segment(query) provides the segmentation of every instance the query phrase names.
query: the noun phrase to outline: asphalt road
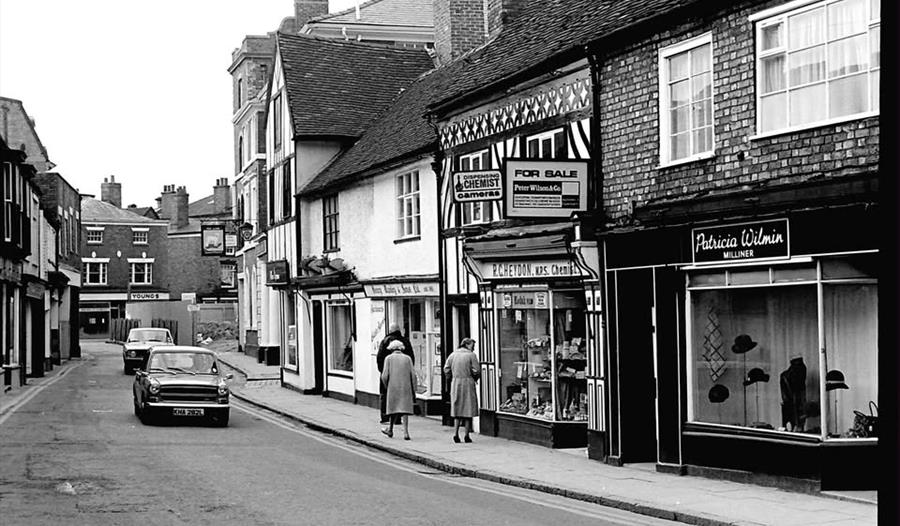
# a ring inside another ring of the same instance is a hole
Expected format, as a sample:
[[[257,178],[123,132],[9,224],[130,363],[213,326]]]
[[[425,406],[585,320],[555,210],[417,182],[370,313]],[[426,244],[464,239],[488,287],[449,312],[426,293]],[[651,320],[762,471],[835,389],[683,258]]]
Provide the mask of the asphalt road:
[[[442,473],[334,437],[317,434],[280,417],[239,404],[232,408],[231,423],[226,429],[195,422],[143,426],[132,413],[131,376],[123,375],[118,346],[83,342],[84,361],[68,366],[67,373],[47,385],[36,396],[0,421],[0,521],[4,526],[37,525],[215,524],[220,525],[442,525],[481,524],[522,526],[551,524],[580,525],[664,525],[673,523],[567,499]]]

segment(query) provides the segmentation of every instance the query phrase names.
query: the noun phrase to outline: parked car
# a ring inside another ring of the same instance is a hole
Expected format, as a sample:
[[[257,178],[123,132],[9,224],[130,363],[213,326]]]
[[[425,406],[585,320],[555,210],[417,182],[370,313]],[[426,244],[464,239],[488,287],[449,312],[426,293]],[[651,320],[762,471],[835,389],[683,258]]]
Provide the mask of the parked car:
[[[130,330],[123,348],[123,369],[125,374],[130,374],[135,369],[141,366],[150,349],[155,346],[170,346],[175,344],[171,334],[168,329],[162,328],[134,328]]]
[[[203,348],[188,346],[165,346],[152,348],[143,366],[136,370],[133,385],[133,401],[135,414],[145,424],[153,422],[158,418],[202,417],[210,420],[215,424],[223,427],[228,425],[230,408],[229,396],[230,392],[226,381],[234,378],[232,373],[223,375],[215,353]]]

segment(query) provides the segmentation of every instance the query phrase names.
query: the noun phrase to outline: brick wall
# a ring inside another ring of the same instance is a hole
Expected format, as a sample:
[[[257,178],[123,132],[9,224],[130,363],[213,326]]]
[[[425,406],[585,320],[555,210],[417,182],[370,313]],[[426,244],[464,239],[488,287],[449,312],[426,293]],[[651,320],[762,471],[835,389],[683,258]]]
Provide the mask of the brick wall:
[[[444,65],[457,58],[466,52],[480,45],[485,41],[484,14],[484,7],[483,0],[435,0],[434,7],[435,41],[435,49],[439,64]]]
[[[122,292],[127,290],[130,279],[130,265],[127,258],[154,258],[152,273],[152,285],[144,286],[132,286],[132,291],[166,289],[169,284],[169,278],[172,274],[166,249],[167,243],[167,225],[163,224],[106,225],[91,223],[90,226],[105,226],[102,245],[87,244],[86,230],[82,232],[82,257],[109,258],[107,281],[107,286],[84,285],[84,291],[89,292],[98,292],[107,289]],[[149,228],[147,245],[134,245],[132,227]]]
[[[616,224],[629,223],[632,206],[640,206],[654,199],[687,196],[708,189],[733,188],[765,182],[769,185],[795,183],[814,177],[838,177],[877,170],[879,155],[879,126],[877,117],[857,120],[759,139],[750,140],[756,133],[755,85],[756,81],[754,24],[747,19],[752,14],[784,2],[747,2],[674,26],[659,29],[656,34],[628,47],[621,47],[602,57],[599,107],[604,199],[604,206],[609,222]],[[707,32],[712,33],[715,158],[659,169],[659,82],[658,65],[660,49]]]
[[[170,293],[173,299],[180,299],[182,293],[196,292],[198,297],[214,294],[220,284],[220,256],[201,256],[201,239],[198,234],[193,236],[171,236],[168,241],[169,253]]]

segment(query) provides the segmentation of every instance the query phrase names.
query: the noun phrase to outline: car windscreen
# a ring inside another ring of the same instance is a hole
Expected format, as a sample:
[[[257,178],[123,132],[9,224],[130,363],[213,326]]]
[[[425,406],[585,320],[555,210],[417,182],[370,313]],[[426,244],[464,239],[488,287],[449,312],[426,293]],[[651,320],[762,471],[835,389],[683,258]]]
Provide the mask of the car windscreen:
[[[149,368],[150,371],[196,374],[217,374],[218,370],[215,358],[212,354],[200,352],[196,353],[184,352],[156,352],[150,357]]]
[[[134,329],[130,331],[127,342],[148,342],[171,343],[171,337],[166,329]]]

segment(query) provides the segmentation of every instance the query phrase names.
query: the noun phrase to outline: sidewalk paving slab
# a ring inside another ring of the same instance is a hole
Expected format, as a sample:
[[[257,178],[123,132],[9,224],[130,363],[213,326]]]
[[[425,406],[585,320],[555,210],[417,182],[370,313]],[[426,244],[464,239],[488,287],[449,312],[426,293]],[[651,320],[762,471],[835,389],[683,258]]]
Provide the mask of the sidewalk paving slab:
[[[877,523],[877,504],[867,499],[842,498],[841,494],[806,494],[750,484],[657,472],[646,468],[616,467],[588,459],[583,455],[505,439],[475,434],[473,444],[454,444],[451,440],[452,429],[429,417],[410,418],[411,441],[386,437],[381,433],[376,409],[315,395],[306,395],[280,386],[279,366],[267,366],[239,352],[221,352],[220,360],[246,377],[246,384],[235,388],[233,394],[236,398],[300,422],[312,429],[350,440],[441,471],[539,491],[690,524],[706,526],[795,525],[873,525]]]

